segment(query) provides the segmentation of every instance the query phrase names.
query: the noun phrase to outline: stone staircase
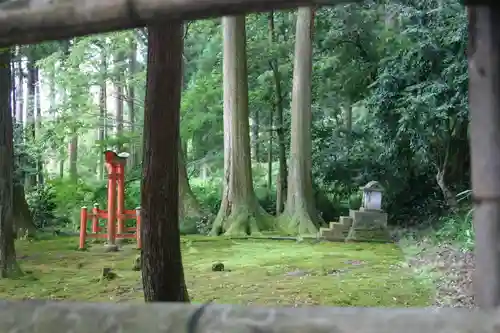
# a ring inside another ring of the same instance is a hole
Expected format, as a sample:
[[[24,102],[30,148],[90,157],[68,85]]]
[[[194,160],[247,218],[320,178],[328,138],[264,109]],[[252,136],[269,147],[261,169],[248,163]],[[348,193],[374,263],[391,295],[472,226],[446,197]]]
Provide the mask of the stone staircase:
[[[330,222],[328,228],[322,227],[319,232],[319,237],[329,241],[334,241],[341,242],[345,241],[346,238],[353,223],[353,218],[345,216],[339,217],[339,222]]]

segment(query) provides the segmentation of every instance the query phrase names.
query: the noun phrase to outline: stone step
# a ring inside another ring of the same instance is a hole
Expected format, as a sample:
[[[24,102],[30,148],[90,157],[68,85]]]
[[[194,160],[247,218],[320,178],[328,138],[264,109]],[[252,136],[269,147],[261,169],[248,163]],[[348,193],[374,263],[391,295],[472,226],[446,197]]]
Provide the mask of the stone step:
[[[329,231],[331,232],[324,232],[323,234],[323,238],[328,241],[337,242],[344,242],[345,240],[345,236],[341,233],[333,231]]]
[[[342,224],[338,222],[333,221],[335,222],[329,222],[329,228],[332,229],[336,228],[338,226]]]
[[[320,227],[319,231],[319,235],[322,236],[323,236],[328,233],[330,233],[333,231],[330,228]]]
[[[351,217],[345,216],[341,216],[339,220],[340,222],[340,223],[349,228],[350,227],[352,226],[353,222],[353,218]]]

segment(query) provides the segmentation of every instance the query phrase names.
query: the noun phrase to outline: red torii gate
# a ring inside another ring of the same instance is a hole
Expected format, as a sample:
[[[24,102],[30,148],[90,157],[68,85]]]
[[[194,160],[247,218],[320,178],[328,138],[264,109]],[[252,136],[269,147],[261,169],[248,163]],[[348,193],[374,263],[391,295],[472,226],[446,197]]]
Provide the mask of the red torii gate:
[[[113,151],[107,149],[104,153],[105,157],[105,163],[108,175],[108,197],[107,210],[102,210],[95,204],[89,217],[87,207],[81,207],[79,248],[84,250],[86,238],[107,238],[107,243],[106,245],[109,250],[117,250],[116,239],[132,238],[136,238],[137,242],[137,248],[141,249],[140,207],[133,210],[126,210],[124,205],[125,197],[125,169],[128,153],[123,153],[117,154]],[[98,223],[99,219],[107,219],[106,234],[99,233],[103,228],[99,227]],[[136,219],[136,227],[125,228],[125,221],[128,219]],[[87,223],[90,216],[92,223],[91,233],[87,234]]]

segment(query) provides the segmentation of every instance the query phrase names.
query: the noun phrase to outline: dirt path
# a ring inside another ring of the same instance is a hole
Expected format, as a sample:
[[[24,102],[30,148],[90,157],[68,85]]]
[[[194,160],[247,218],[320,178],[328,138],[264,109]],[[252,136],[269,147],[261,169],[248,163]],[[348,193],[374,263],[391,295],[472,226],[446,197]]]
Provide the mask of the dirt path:
[[[436,288],[436,293],[434,302],[434,306],[441,307],[462,307],[471,308],[475,307],[472,289],[472,276],[474,269],[474,254],[472,251],[462,250],[457,246],[450,244],[433,244],[428,240],[413,242],[406,240],[401,240],[400,245],[406,256],[407,263],[418,275],[425,276],[433,281]]]

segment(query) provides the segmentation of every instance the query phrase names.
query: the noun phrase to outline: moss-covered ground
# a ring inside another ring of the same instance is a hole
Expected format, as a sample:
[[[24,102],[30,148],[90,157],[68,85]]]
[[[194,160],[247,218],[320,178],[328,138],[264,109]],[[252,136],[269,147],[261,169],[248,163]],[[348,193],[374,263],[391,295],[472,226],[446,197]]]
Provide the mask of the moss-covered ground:
[[[284,305],[391,306],[425,306],[431,303],[432,288],[425,280],[414,278],[402,262],[402,253],[396,246],[387,244],[369,244],[319,243],[255,239],[239,239],[196,237],[182,238],[183,259],[190,296],[194,302],[205,302],[211,300],[220,303]],[[131,244],[116,253],[104,253],[100,244],[91,245],[89,251],[76,251],[78,239],[74,237],[60,237],[51,239],[32,241],[18,241],[16,245],[18,260],[26,275],[16,280],[0,280],[0,299],[28,299],[33,298],[117,302],[143,302],[140,274],[132,269],[137,252]],[[118,276],[112,280],[100,279],[102,267],[110,267]],[[227,271],[213,272],[211,268],[214,262],[223,262]]]

